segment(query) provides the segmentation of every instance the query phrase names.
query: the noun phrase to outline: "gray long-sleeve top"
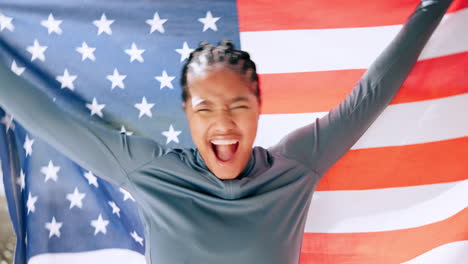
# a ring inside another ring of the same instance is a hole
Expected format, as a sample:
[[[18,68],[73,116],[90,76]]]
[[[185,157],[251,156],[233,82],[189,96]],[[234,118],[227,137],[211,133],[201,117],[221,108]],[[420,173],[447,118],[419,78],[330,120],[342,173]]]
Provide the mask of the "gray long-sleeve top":
[[[129,136],[105,129],[78,119],[63,111],[40,91],[8,70],[4,65],[0,65],[0,77],[3,84],[0,88],[0,105],[28,129],[85,168],[105,179],[118,184],[130,191],[138,202],[140,215],[145,227],[146,253],[148,263],[218,263],[231,264],[264,263],[273,264],[298,263],[306,218],[313,191],[322,175],[354,144],[389,103],[411,70],[421,51],[451,2],[426,0],[421,3],[407,21],[402,30],[371,66],[344,101],[326,115],[312,123],[289,134],[269,149],[255,147],[245,168],[238,178],[231,180],[220,180],[210,172],[197,149],[168,149],[151,139],[137,136]]]

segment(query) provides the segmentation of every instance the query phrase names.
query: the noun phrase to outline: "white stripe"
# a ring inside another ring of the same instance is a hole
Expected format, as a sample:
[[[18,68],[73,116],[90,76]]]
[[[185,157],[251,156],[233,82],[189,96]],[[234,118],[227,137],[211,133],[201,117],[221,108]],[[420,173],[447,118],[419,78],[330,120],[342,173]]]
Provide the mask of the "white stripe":
[[[354,28],[323,29],[305,30],[291,30],[244,32],[240,33],[241,48],[250,53],[252,58],[256,63],[258,72],[263,74],[272,73],[284,73],[352,69],[367,69],[376,58],[398,33],[402,25],[389,26]],[[468,51],[468,37],[466,26],[468,22],[468,9],[464,9],[445,16],[429,41],[426,48],[421,55],[420,59],[424,59]]]
[[[145,257],[141,254],[137,252],[129,250],[123,249],[109,249],[90,251],[75,253],[58,253],[42,254],[31,257],[27,264],[64,264],[62,263],[71,264],[100,264],[105,263],[122,264],[126,264],[130,263],[135,264],[146,264]]]
[[[444,140],[468,136],[468,122],[466,122],[468,110],[468,93],[465,94],[431,100],[392,105],[388,106],[361,138],[352,148],[355,149],[390,146],[396,146],[423,143]],[[304,126],[315,121],[315,119],[327,113],[321,112],[322,113],[298,114],[283,114],[261,115],[259,122],[258,135],[254,144],[267,148],[275,144],[282,138],[293,130]]]
[[[468,261],[468,241],[459,241],[445,244],[423,254],[407,262],[402,263],[404,264],[438,264],[442,263],[457,264],[466,264]]]
[[[305,228],[305,232],[331,233],[374,232],[395,230],[418,227],[440,221],[456,214],[468,206],[468,180],[455,182],[408,187],[390,188],[373,190],[353,191],[319,191],[315,193],[310,206]]]

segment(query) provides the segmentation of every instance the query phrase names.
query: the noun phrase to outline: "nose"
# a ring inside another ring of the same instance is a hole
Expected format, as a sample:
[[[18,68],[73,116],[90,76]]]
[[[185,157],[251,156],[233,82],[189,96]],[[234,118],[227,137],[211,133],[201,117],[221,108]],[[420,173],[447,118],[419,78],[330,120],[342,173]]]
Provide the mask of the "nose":
[[[225,110],[223,110],[217,112],[213,120],[213,128],[215,133],[218,134],[228,134],[234,131],[236,127],[236,125],[230,112]]]

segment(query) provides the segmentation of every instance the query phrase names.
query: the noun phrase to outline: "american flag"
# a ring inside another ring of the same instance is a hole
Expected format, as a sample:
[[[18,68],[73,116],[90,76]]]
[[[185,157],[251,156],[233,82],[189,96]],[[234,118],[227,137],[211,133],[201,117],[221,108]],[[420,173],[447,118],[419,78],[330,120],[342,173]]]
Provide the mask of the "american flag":
[[[181,105],[179,79],[182,65],[201,40],[216,43],[222,39],[231,39],[236,46],[249,52],[258,66],[263,94],[262,114],[256,145],[270,147],[287,133],[323,115],[343,99],[371,63],[396,34],[419,1],[413,0],[309,1],[305,0],[171,1],[118,0],[112,1],[3,0],[0,4],[0,60],[10,66],[12,71],[32,82],[66,111],[83,119],[129,134],[145,135],[169,147],[193,147]],[[468,80],[465,75],[468,62],[468,0],[455,0],[401,90],[384,113],[353,147],[322,179],[313,198],[302,244],[301,263],[465,263],[468,258],[468,102]],[[83,169],[28,131],[0,109],[0,157],[11,217],[17,236],[16,263],[145,263],[143,228],[136,209],[137,203],[127,191],[100,179],[90,171]]]

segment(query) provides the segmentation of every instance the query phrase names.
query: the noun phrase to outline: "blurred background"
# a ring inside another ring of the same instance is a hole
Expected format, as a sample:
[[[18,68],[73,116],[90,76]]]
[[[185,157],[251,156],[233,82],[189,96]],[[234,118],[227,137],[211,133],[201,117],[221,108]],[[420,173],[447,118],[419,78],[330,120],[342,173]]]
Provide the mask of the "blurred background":
[[[6,200],[4,192],[3,181],[3,175],[0,169],[0,264],[9,264],[13,263],[14,250],[15,246],[15,241],[16,241],[10,220],[8,212]]]

